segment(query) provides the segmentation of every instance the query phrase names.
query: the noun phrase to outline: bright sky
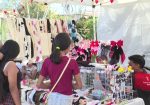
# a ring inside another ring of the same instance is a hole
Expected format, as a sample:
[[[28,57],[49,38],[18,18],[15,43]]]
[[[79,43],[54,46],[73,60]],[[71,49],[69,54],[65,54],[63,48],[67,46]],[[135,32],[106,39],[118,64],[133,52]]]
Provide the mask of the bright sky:
[[[61,4],[51,4],[50,6],[51,10],[52,10],[58,13],[59,14],[67,14],[65,13],[72,14],[77,14],[82,13],[82,14],[86,11],[92,11],[92,8],[89,6],[85,6],[81,5],[83,6],[79,5],[69,5],[69,6]]]
[[[54,4],[50,4],[50,9],[51,9],[59,14],[67,14],[65,13],[71,14],[75,14],[84,13],[86,9],[86,11],[92,11],[92,9],[89,5],[89,7],[87,6],[83,6],[79,5],[81,6],[77,5],[79,6],[75,5],[77,6],[74,5],[68,6],[64,4],[52,3]],[[21,0],[15,0],[17,1],[12,4],[13,3],[9,2],[11,0],[0,0],[0,9],[4,9],[9,7],[14,9],[15,8],[17,7],[20,1]]]

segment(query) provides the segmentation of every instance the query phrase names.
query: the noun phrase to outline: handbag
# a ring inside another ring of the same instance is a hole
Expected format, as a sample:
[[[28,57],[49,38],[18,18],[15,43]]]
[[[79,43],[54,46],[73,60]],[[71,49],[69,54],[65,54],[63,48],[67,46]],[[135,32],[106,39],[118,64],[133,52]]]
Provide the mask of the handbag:
[[[54,85],[51,90],[47,95],[45,102],[45,105],[48,105],[48,98],[52,92],[55,88],[62,77],[67,67],[71,60],[71,58],[69,58],[69,59],[63,70],[58,79]]]

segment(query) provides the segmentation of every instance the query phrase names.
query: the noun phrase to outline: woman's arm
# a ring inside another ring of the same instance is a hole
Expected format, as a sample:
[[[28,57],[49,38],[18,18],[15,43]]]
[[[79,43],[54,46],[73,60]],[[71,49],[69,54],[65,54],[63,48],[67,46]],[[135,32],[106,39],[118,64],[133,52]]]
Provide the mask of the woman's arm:
[[[19,90],[17,86],[17,76],[18,70],[15,63],[14,62],[10,62],[8,66],[6,68],[6,73],[7,71],[6,75],[8,76],[9,88],[11,94],[14,101],[15,105],[21,105],[21,98],[20,100]]]
[[[81,89],[82,87],[82,81],[81,80],[80,73],[74,76],[75,83],[73,83],[73,88],[76,89]]]
[[[41,75],[40,75],[36,85],[37,88],[48,89],[50,88],[50,83],[44,83],[44,81],[45,77]]]

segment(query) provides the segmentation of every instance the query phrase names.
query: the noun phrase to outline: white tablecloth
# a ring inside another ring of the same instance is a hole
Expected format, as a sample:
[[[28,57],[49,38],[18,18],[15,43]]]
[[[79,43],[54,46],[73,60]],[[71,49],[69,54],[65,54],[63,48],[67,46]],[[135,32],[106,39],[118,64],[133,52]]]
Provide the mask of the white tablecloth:
[[[144,101],[142,101],[144,100],[140,98],[136,98],[128,101],[130,102],[127,104],[124,105],[145,105]]]
[[[139,98],[134,98],[136,99],[129,100],[126,102],[124,103],[128,103],[127,104],[123,104],[124,102],[122,104],[119,105],[145,105],[143,99]],[[21,94],[22,92],[21,97],[22,105],[29,105],[25,100],[25,91],[31,89],[31,87],[25,86],[23,85],[21,86],[22,88],[21,92],[22,90]],[[87,104],[90,105],[90,103]]]

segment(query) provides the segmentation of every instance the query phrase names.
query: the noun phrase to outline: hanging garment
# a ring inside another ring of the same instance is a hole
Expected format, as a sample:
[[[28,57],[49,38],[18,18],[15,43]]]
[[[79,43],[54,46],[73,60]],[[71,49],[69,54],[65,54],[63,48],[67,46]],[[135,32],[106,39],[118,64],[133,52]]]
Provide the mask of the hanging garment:
[[[113,65],[114,64],[118,63],[120,59],[121,56],[121,63],[123,63],[125,59],[125,55],[123,49],[122,50],[123,42],[124,41],[120,40],[116,41],[118,42],[112,41],[111,42],[111,49],[109,50],[111,50],[109,55],[110,55],[111,58],[110,63],[111,64]]]
[[[62,28],[63,32],[64,32],[69,34],[68,25],[67,26],[67,21],[61,20]]]
[[[42,19],[40,20],[39,21],[39,31],[42,33],[47,33],[47,20],[46,19]]]
[[[35,19],[33,20],[34,19],[30,20],[27,20],[27,26],[31,35],[31,37],[33,41],[34,51],[34,57],[36,60],[36,62],[40,62],[42,59],[42,54],[41,41],[40,37],[39,24],[38,23],[39,21]]]
[[[26,51],[25,53],[25,47],[24,40],[25,36],[21,34],[23,33],[19,32],[16,32],[16,34],[14,38],[11,39],[16,40],[14,41],[18,42],[20,48],[20,52],[18,56],[17,57],[17,58],[22,59],[24,59]]]
[[[110,45],[107,45],[101,44],[101,56],[108,56],[109,50],[110,52]]]
[[[70,22],[69,21],[68,26],[69,32],[71,37],[74,42],[78,42],[77,35],[77,31],[76,26],[74,22],[74,21]]]
[[[56,20],[56,22],[57,32],[59,33],[63,32],[62,28],[63,29],[62,27],[61,20]]]
[[[51,26],[50,21],[51,20],[47,19],[47,32],[50,33],[51,33]]]
[[[24,26],[25,30],[25,34],[27,35],[31,35],[30,34],[27,27],[25,18],[23,18]]]
[[[17,18],[17,31],[22,33],[22,34],[26,35],[24,22],[23,19],[24,18]]]
[[[51,32],[52,38],[56,38],[54,37],[58,34],[57,30],[56,21],[54,20],[50,20],[51,26],[51,30],[52,28]]]
[[[25,51],[25,58],[27,59],[31,59],[31,36],[26,36],[24,37]]]
[[[20,26],[20,27],[17,26],[17,22],[18,20],[14,18],[7,18],[7,26],[9,31],[10,39],[12,39],[18,42],[18,43],[20,47],[20,52],[17,58],[23,59],[25,55],[25,50],[24,39],[25,35],[23,31],[18,31],[21,30],[23,30],[23,27]],[[19,29],[19,30],[17,29],[18,27]]]
[[[51,53],[52,48],[51,37],[50,32],[49,34],[47,33],[42,33],[40,36],[41,41],[42,55],[44,57],[46,57],[50,55]]]
[[[7,22],[5,19],[1,18],[0,21],[1,21],[0,25],[2,25],[0,27],[1,31],[0,29],[1,33],[1,36],[0,37],[2,42],[8,39],[9,39],[7,33],[8,35],[8,31]]]
[[[8,37],[8,38],[13,39],[14,39],[15,36],[16,38],[17,27],[16,26],[16,22],[14,18],[6,18],[6,22],[8,30],[8,34],[9,32]]]
[[[35,57],[34,56],[34,50],[33,41],[31,37],[31,58]]]

